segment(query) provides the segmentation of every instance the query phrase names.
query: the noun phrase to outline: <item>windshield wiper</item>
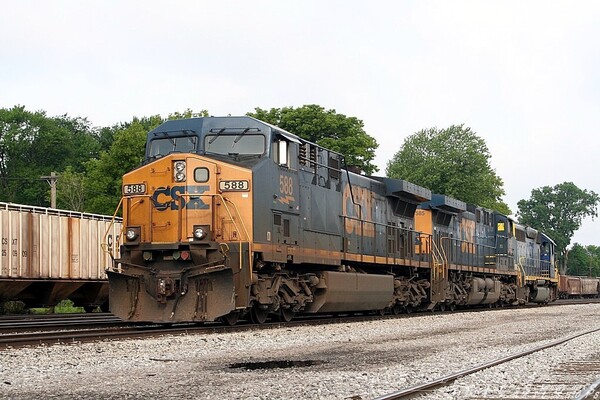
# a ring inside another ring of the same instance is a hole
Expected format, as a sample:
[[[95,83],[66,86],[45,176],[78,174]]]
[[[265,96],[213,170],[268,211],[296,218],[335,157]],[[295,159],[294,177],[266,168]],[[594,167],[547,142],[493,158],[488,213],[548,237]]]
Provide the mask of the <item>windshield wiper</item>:
[[[221,128],[223,129],[218,130],[214,136],[214,137],[210,139],[208,143],[209,145],[213,143],[218,137],[220,135],[227,129],[225,128]],[[211,130],[211,134],[213,132],[212,128]]]
[[[233,144],[236,144],[242,138],[244,134],[248,132],[251,128],[245,128],[240,134],[236,136],[233,142]]]

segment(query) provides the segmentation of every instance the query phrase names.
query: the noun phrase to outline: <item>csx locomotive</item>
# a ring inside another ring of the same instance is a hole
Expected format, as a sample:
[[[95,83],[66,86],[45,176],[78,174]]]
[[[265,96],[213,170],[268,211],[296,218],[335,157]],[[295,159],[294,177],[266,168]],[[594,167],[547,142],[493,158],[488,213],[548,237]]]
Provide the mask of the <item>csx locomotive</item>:
[[[197,118],[167,121],[148,133],[144,165],[123,176],[122,196],[123,230],[120,255],[108,271],[111,311],[125,320],[166,322],[223,320],[232,325],[240,318],[248,318],[260,324],[270,317],[288,322],[296,313],[401,312],[416,309],[452,309],[457,306],[544,303],[556,299],[558,276],[554,266],[554,242],[542,233],[519,224],[504,215],[442,195],[402,180],[365,176],[346,168],[343,156],[272,125],[245,116]]]

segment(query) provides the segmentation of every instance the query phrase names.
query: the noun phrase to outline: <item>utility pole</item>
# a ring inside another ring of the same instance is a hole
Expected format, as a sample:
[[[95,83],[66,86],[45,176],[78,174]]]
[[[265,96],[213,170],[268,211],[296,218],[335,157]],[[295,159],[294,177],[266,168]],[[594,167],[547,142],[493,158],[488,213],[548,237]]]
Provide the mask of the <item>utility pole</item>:
[[[56,208],[56,182],[58,178],[58,177],[55,172],[51,172],[50,176],[42,176],[41,178],[46,180],[49,185],[50,185],[51,189],[51,208]]]

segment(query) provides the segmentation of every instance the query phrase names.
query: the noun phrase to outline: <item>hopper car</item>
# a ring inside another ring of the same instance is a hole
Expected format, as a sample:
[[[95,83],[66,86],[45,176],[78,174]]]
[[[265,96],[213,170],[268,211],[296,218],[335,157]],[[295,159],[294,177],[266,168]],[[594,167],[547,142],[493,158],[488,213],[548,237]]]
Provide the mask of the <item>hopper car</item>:
[[[0,202],[0,222],[1,244],[0,269],[0,301],[22,301],[26,307],[53,307],[60,301],[68,298],[73,301],[75,306],[80,306],[89,311],[98,307],[108,310],[108,284],[105,271],[112,263],[111,257],[101,248],[101,242],[106,242],[112,253],[118,254],[118,244],[113,241],[119,237],[121,228],[120,223],[109,216]]]

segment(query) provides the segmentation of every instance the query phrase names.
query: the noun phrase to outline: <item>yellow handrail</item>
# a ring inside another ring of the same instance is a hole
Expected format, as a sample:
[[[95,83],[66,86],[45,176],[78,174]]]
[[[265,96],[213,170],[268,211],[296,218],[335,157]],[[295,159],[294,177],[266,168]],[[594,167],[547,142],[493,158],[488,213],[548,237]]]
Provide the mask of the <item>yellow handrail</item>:
[[[432,245],[432,253],[433,263],[434,277],[437,279],[445,277],[446,268],[448,261],[444,249],[439,247],[435,241],[432,236],[430,238]]]
[[[517,265],[519,267],[520,271],[519,280],[520,278],[519,286],[523,286],[523,285],[525,282],[526,273],[523,266],[523,262],[521,261],[525,260],[525,257],[523,256],[521,257],[520,257],[518,262]]]
[[[243,233],[244,237],[240,237],[239,244],[240,270],[242,267],[242,244],[245,239],[249,245],[249,264],[251,267],[252,256],[250,235],[238,208],[236,204],[231,200],[219,194],[200,194],[199,197],[204,197],[219,198],[226,212],[236,231]],[[116,216],[120,209],[122,208],[125,197],[121,197],[118,205],[114,213],[110,224],[104,236],[103,243],[101,243],[102,249],[114,259],[113,254],[110,253],[107,241],[108,236],[116,220]],[[123,234],[126,224],[123,224],[119,236],[119,240]],[[198,194],[186,194],[188,193],[180,195],[184,197],[198,196]],[[141,195],[137,196],[128,196],[128,198],[141,197],[150,197],[146,195]],[[228,204],[232,205],[235,212],[232,212]],[[252,268],[250,268],[250,275],[252,272]]]
[[[101,242],[101,249],[106,253],[114,260],[114,255],[110,252],[107,240],[108,236],[113,226],[114,226],[117,214],[122,205],[123,198],[121,198],[115,211],[111,219],[111,221],[107,229],[103,238],[103,242]],[[122,226],[118,238],[115,238],[116,244],[120,243],[120,238],[123,234],[124,226]],[[119,247],[115,245],[112,249],[116,249]]]

